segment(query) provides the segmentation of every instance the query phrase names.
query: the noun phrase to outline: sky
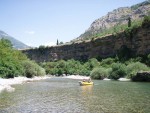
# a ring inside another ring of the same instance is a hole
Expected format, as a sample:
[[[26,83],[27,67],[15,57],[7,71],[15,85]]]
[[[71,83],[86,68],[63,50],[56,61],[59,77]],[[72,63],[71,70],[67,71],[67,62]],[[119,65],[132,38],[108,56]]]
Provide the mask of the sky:
[[[68,42],[73,39],[79,36],[87,30],[90,26],[93,21],[105,15],[109,12],[120,7],[124,7],[133,5],[145,1],[143,0],[0,0],[0,29],[8,34],[13,37],[29,46],[36,47],[43,45],[47,46],[48,45],[55,45],[57,41]]]

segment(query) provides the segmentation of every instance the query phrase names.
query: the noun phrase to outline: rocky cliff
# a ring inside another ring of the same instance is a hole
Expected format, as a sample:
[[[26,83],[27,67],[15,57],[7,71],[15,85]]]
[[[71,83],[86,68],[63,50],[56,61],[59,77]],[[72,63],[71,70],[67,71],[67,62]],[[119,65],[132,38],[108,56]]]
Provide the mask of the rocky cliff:
[[[85,40],[89,39],[95,34],[104,32],[105,30],[113,27],[117,25],[123,24],[127,24],[129,16],[133,22],[134,20],[138,20],[142,19],[145,15],[150,15],[150,2],[149,0],[132,6],[130,7],[123,7],[116,9],[111,12],[108,12],[108,14],[94,21],[91,25],[85,32],[85,33],[82,34],[77,38],[73,40],[72,41],[72,42],[76,42],[81,40]]]
[[[132,56],[149,54],[150,52],[150,23],[147,24],[143,25],[142,26],[137,28],[132,31],[132,34],[131,33],[127,34],[126,32],[121,32],[116,35],[109,35],[102,38],[92,39],[94,40],[89,41],[85,41],[80,43],[76,43],[65,45],[60,46],[50,47],[35,49],[25,50],[23,51],[29,58],[38,62],[51,61],[63,59],[66,60],[70,59],[81,60],[86,60],[90,58],[104,58],[108,57],[115,56],[121,51],[125,49],[131,50],[126,52],[122,55],[126,55],[129,54]],[[129,35],[131,35],[133,36],[129,36]]]

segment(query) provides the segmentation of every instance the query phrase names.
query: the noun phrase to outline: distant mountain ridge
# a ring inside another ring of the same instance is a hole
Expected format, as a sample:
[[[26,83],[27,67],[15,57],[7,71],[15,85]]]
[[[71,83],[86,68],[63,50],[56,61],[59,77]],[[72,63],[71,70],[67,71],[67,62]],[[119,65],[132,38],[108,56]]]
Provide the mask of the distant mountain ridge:
[[[127,24],[128,21],[126,20],[130,17],[132,21],[134,20],[138,20],[143,18],[146,15],[150,15],[150,0],[146,0],[148,1],[145,1],[141,3],[134,5],[130,7],[121,7],[112,11],[113,12],[108,12],[108,14],[94,21],[88,29],[82,34],[77,38],[72,40],[72,42],[82,41],[85,40],[89,39],[92,35],[99,33],[102,33],[103,31],[103,30],[111,28],[116,25],[125,24]]]
[[[19,41],[16,39],[10,36],[3,31],[0,30],[0,39],[2,39],[2,38],[10,40],[13,46],[13,48],[18,49],[25,49],[30,48],[30,47],[20,41]]]

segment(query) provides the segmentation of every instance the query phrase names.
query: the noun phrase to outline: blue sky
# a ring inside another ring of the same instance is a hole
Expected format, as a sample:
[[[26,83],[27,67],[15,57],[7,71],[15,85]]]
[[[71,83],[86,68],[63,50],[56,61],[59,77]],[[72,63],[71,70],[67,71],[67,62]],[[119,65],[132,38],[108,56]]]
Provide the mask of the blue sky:
[[[109,12],[120,7],[123,7],[130,6],[137,3],[143,2],[145,0],[0,0],[0,30],[1,30],[14,37],[24,43],[28,45],[37,47],[40,45],[47,45],[56,44],[57,38],[59,41],[68,42],[77,37],[88,29],[91,23],[95,20],[105,15]]]

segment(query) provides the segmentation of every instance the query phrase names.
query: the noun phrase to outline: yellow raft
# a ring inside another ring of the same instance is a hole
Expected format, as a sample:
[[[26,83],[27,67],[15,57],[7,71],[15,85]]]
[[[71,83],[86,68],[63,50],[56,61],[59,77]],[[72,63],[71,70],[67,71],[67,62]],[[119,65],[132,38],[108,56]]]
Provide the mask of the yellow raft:
[[[79,81],[79,83],[81,86],[86,85],[92,85],[95,84],[91,81],[92,82],[83,81]]]

